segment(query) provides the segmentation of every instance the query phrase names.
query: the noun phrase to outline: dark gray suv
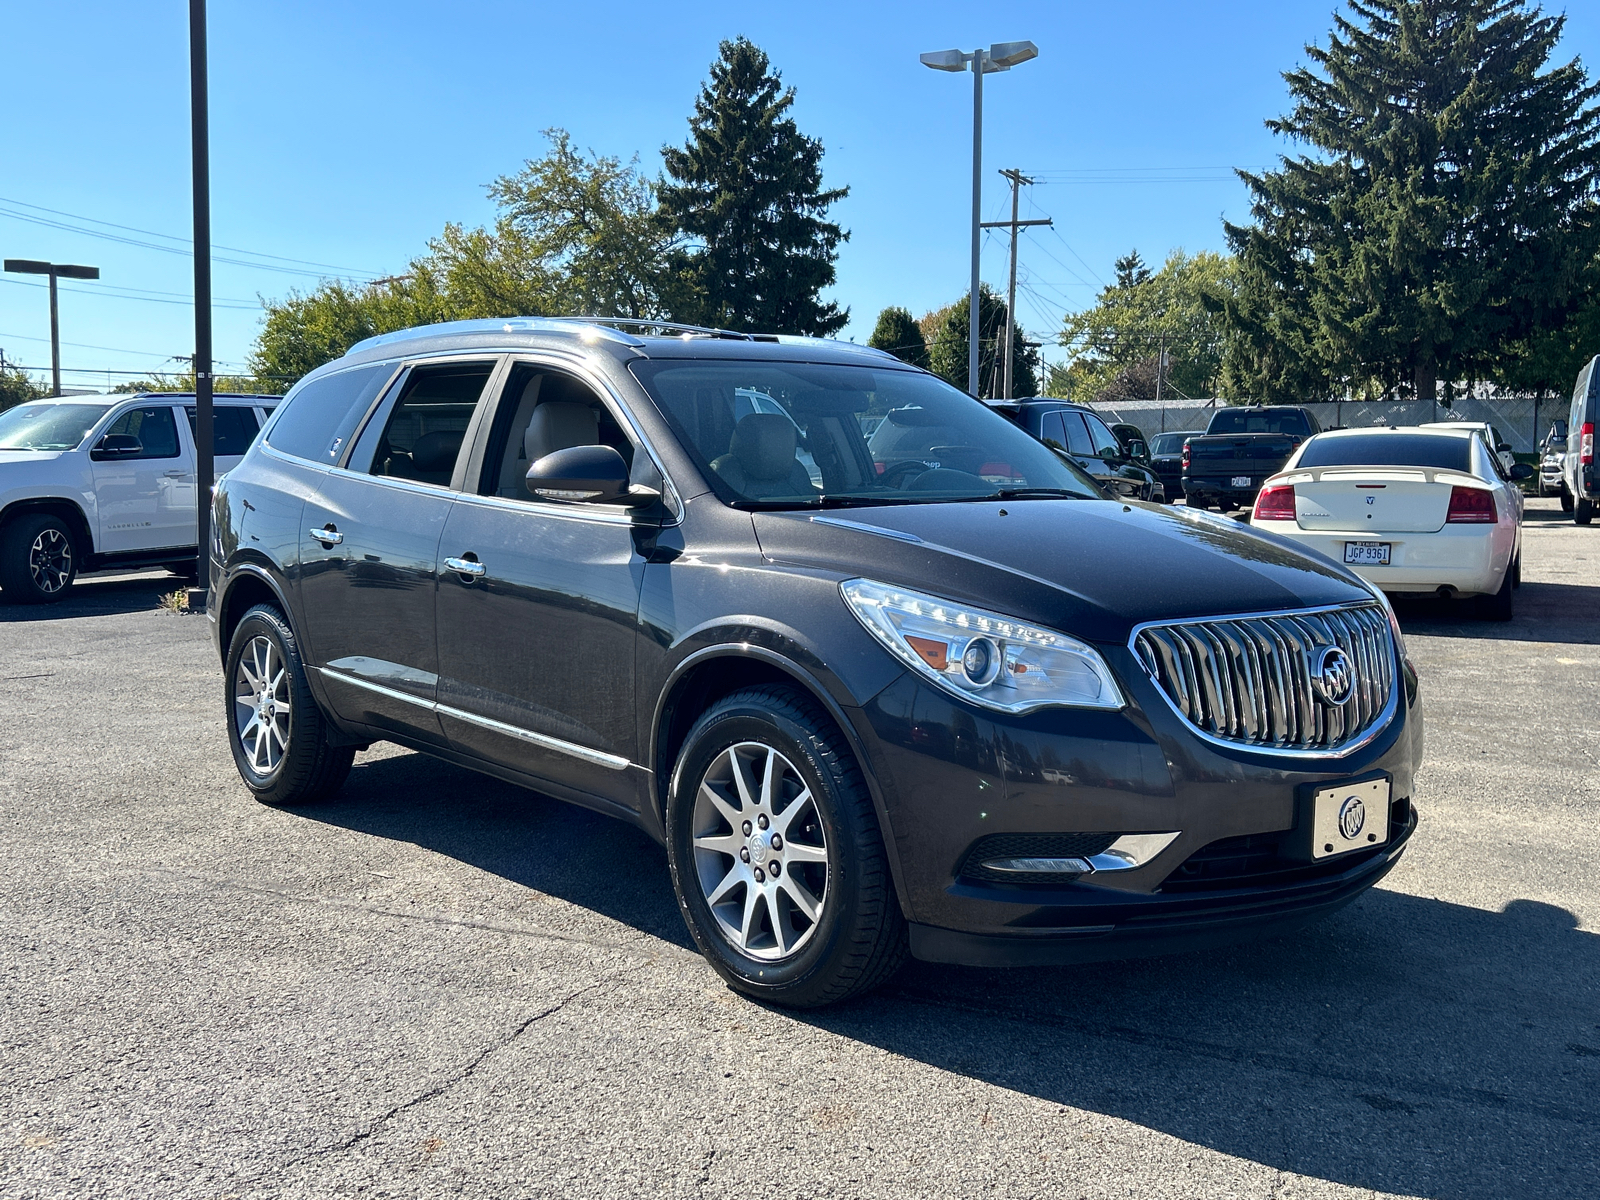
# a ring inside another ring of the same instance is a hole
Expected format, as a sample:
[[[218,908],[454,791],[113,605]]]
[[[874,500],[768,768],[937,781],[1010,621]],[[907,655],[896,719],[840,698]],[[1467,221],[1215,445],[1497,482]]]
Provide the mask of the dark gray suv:
[[[627,323],[532,318],[458,323],[375,337],[302,380],[216,494],[208,616],[225,667],[228,738],[244,783],[268,804],[318,802],[340,787],[358,749],[383,739],[622,818],[663,843],[686,925],[712,964],[734,988],[785,1005],[825,1004],[882,982],[905,957],[988,966],[1060,963],[1187,948],[1292,928],[1349,902],[1389,871],[1415,828],[1411,782],[1423,746],[1415,676],[1385,600],[1346,569],[1218,517],[1112,498],[1071,459],[935,377],[869,349],[823,341]],[[938,430],[937,442],[905,448],[863,430]]]

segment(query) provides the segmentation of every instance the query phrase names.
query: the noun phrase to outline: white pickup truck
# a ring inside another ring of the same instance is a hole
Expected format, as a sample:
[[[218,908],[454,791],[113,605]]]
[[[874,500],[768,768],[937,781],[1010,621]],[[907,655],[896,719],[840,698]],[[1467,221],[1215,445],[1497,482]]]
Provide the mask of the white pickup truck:
[[[12,603],[52,602],[64,597],[79,572],[116,567],[163,565],[181,574],[192,573],[196,554],[195,403],[193,394],[151,393],[125,397],[93,396],[42,399],[0,412],[0,600]],[[236,465],[280,397],[229,394],[215,396],[214,457],[217,477]]]

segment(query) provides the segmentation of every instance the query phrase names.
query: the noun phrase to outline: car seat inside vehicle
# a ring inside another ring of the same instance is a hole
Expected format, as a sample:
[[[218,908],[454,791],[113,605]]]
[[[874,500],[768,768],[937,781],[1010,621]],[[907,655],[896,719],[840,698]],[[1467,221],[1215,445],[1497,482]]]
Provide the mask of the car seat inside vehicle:
[[[741,418],[735,425],[727,453],[712,461],[711,467],[728,485],[747,498],[756,499],[816,496],[817,492],[806,469],[796,456],[798,441],[796,425],[788,417],[777,414],[755,412]]]
[[[532,500],[526,485],[526,473],[534,461],[556,451],[583,445],[610,445],[632,466],[633,445],[609,410],[589,387],[573,377],[528,366],[516,367],[501,398],[493,444],[501,446],[492,486],[482,490],[502,498]]]

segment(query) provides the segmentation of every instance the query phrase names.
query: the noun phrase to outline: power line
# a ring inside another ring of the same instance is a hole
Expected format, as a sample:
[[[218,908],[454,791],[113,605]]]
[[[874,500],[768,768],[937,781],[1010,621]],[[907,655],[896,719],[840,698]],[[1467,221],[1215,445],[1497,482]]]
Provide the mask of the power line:
[[[103,284],[95,289],[58,286],[58,291],[123,300],[132,300],[192,306],[192,296],[179,299],[168,299],[167,296],[182,296],[178,293],[163,293],[141,294],[145,289],[122,288]],[[260,307],[260,302],[229,301],[214,303],[214,307],[236,310],[257,311]],[[38,288],[47,288],[48,284],[33,283],[28,281],[0,278],[0,283]]]
[[[0,196],[0,204],[7,204],[74,220],[172,241],[191,248],[186,251],[175,251],[192,255],[192,239],[150,230],[122,225],[78,214],[52,209]],[[358,275],[372,276],[378,273],[343,266],[227,246],[213,243],[213,248],[308,267],[316,267]],[[37,218],[30,218],[25,214],[5,213],[18,219],[43,221]],[[111,236],[97,234],[91,230],[75,230],[90,236]],[[71,228],[57,224],[61,228]]]

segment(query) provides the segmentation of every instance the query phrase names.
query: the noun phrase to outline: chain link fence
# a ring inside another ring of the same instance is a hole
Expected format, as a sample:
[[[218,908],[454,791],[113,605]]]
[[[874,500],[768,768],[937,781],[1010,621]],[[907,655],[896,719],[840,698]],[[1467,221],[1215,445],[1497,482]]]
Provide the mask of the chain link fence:
[[[1562,398],[1456,399],[1449,408],[1423,401],[1360,401],[1306,404],[1323,428],[1422,424],[1431,421],[1488,421],[1516,453],[1534,453],[1554,420],[1566,418],[1569,403]],[[1148,438],[1162,432],[1204,430],[1213,413],[1225,402],[1184,401],[1178,402],[1131,401],[1091,407],[1108,422],[1124,422],[1142,429]]]

